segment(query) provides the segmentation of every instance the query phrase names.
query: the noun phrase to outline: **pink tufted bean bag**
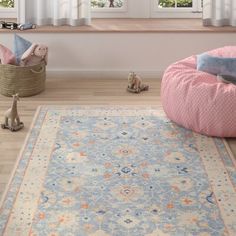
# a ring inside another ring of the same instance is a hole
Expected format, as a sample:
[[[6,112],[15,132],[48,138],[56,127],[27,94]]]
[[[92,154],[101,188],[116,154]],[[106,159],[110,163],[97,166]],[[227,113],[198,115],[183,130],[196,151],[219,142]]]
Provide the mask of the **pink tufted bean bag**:
[[[216,76],[196,70],[196,56],[192,56],[177,62],[169,66],[165,72],[162,80],[161,91],[161,96],[163,108],[166,114],[171,120],[184,127],[205,135],[223,137],[236,137],[236,85],[230,84],[226,84],[217,80]],[[209,55],[223,57],[236,57],[236,46],[229,46],[217,49],[208,52]]]

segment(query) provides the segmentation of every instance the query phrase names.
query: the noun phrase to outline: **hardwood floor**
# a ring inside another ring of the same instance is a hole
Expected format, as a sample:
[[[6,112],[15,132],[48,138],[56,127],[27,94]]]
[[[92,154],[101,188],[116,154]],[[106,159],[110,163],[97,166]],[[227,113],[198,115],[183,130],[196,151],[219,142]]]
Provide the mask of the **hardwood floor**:
[[[0,196],[1,196],[8,181],[18,155],[30,126],[36,110],[39,105],[50,104],[54,104],[63,105],[67,104],[90,105],[161,105],[160,98],[160,80],[144,79],[146,83],[150,85],[150,90],[138,95],[126,92],[126,79],[123,80],[119,79],[85,79],[70,77],[65,78],[60,76],[50,75],[47,80],[45,92],[35,96],[21,99],[18,105],[18,109],[21,119],[25,125],[24,129],[16,133],[12,133],[7,130],[0,129]],[[0,95],[0,122],[3,122],[4,117],[3,116],[4,111],[10,107],[12,99],[4,96]],[[231,139],[229,142],[234,154],[236,154],[236,139]]]

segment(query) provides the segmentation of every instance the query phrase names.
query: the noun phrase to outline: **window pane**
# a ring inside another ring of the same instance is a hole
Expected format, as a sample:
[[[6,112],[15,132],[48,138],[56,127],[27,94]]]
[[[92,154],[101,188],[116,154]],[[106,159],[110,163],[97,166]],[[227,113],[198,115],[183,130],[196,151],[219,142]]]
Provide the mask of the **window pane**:
[[[194,0],[158,0],[158,6],[161,8],[175,8],[182,7],[180,8],[185,7],[192,7],[192,1]]]
[[[121,8],[123,6],[124,0],[91,0],[91,4],[92,8]]]
[[[166,8],[169,7],[167,8],[172,7],[170,8],[174,7],[175,7],[175,0],[159,0],[158,2],[158,6],[161,8]]]
[[[14,8],[14,0],[0,0],[0,8]]]
[[[192,0],[177,0],[177,7],[192,7]]]

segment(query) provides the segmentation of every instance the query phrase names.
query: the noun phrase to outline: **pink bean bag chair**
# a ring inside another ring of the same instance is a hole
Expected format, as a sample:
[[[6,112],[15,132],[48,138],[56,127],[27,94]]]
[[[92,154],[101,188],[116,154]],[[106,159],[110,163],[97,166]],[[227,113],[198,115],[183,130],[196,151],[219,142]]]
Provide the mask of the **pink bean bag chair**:
[[[236,137],[236,85],[232,84],[228,84],[218,81],[215,75],[210,74],[197,70],[197,56],[192,56],[177,62],[169,66],[165,72],[162,80],[161,91],[161,97],[163,108],[167,116],[173,121],[186,128],[205,135],[221,137]],[[236,58],[236,46],[228,46],[207,52],[207,53],[212,56],[232,58]]]

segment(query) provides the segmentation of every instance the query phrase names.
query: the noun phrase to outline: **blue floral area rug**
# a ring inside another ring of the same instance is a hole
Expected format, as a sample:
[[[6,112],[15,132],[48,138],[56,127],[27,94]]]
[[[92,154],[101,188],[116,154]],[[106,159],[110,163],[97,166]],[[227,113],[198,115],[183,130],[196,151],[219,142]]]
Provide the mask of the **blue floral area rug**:
[[[39,107],[34,123],[19,157],[15,170],[2,201],[0,212],[0,235],[9,236],[147,236],[182,236],[186,235],[211,236],[236,235],[236,194],[235,190],[236,178],[235,160],[224,140],[203,136],[180,127],[169,121],[160,109],[153,107],[148,108],[140,107],[110,107],[48,106]]]

